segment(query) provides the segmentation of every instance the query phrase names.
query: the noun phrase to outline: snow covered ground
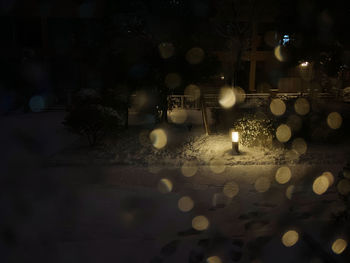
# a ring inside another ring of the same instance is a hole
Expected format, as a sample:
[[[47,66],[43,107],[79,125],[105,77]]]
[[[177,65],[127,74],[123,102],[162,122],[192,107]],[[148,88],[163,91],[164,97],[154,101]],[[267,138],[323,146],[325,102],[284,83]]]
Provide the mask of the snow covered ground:
[[[291,155],[289,145],[283,149],[277,145],[273,148],[241,148],[242,155],[232,157],[230,137],[225,134],[205,136],[202,129],[194,127],[189,132],[186,126],[162,126],[167,135],[167,148],[155,150],[148,138],[150,127],[132,128],[126,134],[105,141],[104,145],[93,149],[88,148],[84,142],[66,132],[60,124],[63,116],[60,112],[6,117],[2,119],[1,154],[2,159],[0,208],[2,212],[0,248],[3,262],[66,262],[198,262],[205,262],[206,257],[219,256],[222,262],[348,262],[349,249],[339,256],[331,251],[332,242],[337,238],[350,236],[348,223],[334,221],[331,215],[344,209],[344,203],[339,197],[337,189],[338,176],[348,161],[349,145],[318,145],[309,143],[306,154],[299,156]],[[323,195],[316,195],[312,189],[314,180],[327,170],[334,175],[334,182]],[[299,234],[299,241],[293,247],[285,247],[280,239],[287,230],[296,230]],[[195,231],[192,227],[193,218],[202,214],[208,219],[209,227],[203,231]],[[291,179],[283,184],[276,182],[276,173],[281,166],[288,166],[291,172]],[[178,202],[185,195],[193,200],[193,208],[187,212],[180,212]],[[233,182],[237,187],[233,189],[235,195],[228,198],[226,185]],[[189,160],[191,165],[182,167]]]
[[[293,150],[290,144],[284,146],[282,143],[273,142],[270,147],[245,147],[240,145],[240,155],[232,155],[232,145],[230,137],[228,134],[205,135],[202,127],[196,126],[189,132],[186,126],[172,126],[168,125],[162,128],[166,133],[167,137],[167,146],[161,149],[157,149],[152,146],[149,135],[152,130],[144,127],[132,127],[127,131],[114,138],[105,140],[104,144],[95,148],[90,148],[86,146],[86,142],[79,141],[52,156],[49,161],[53,165],[68,165],[93,163],[98,164],[117,164],[141,166],[167,166],[169,165],[177,167],[181,166],[187,161],[194,161],[201,165],[209,165],[211,161],[218,159],[227,166],[242,165],[271,165],[294,164],[303,164],[310,165],[315,164],[336,163],[343,166],[349,158],[350,148],[350,144],[345,143],[341,145],[331,144],[324,144],[306,143],[307,150],[305,154],[299,154]]]

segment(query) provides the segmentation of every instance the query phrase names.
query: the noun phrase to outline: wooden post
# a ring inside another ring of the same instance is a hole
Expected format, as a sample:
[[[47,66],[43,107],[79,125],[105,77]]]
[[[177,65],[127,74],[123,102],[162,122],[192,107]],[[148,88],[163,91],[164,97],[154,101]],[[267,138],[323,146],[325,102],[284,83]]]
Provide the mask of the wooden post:
[[[209,135],[210,131],[209,128],[207,115],[205,103],[204,98],[205,97],[201,96],[201,106],[202,114],[203,122],[206,134],[207,135]]]

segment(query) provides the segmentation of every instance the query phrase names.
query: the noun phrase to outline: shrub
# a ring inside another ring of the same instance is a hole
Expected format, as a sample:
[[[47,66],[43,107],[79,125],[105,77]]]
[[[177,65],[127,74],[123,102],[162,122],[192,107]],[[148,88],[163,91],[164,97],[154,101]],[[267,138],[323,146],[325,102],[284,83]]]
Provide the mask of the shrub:
[[[262,118],[254,114],[247,114],[235,121],[233,126],[235,130],[237,130],[240,134],[240,143],[245,146],[266,146],[270,144],[274,136],[274,124],[272,120],[266,118]]]
[[[101,96],[96,90],[90,89],[85,89],[79,92],[78,92],[73,101],[72,106],[68,109],[68,113],[63,124],[69,128],[73,132],[87,137],[90,146],[94,146],[99,141],[109,132],[113,132],[122,128],[126,117],[123,114],[125,106],[123,102],[118,101],[117,97],[113,102],[111,94],[105,94],[105,96]]]

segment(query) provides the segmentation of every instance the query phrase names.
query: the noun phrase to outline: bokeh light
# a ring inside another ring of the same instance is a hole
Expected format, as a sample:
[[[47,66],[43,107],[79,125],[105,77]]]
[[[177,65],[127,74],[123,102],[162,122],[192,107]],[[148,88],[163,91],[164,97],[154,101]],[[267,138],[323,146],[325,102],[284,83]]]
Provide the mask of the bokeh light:
[[[236,96],[232,88],[227,86],[221,88],[219,96],[219,103],[222,107],[226,109],[230,108],[234,106],[236,102]]]
[[[270,179],[266,177],[259,177],[255,182],[254,186],[256,190],[257,191],[261,193],[266,192],[268,191],[271,185]]]
[[[46,102],[44,97],[40,96],[34,96],[30,99],[29,104],[29,108],[30,108],[32,112],[40,112],[44,110],[46,105]]]
[[[165,194],[171,192],[173,188],[173,184],[172,183],[169,179],[163,178],[158,182],[158,189],[160,192]]]
[[[186,177],[191,177],[195,175],[198,170],[198,163],[195,161],[187,161],[182,165],[181,170],[182,174]]]
[[[198,64],[202,62],[204,58],[205,54],[203,50],[204,49],[202,49],[198,47],[195,47],[191,49],[186,53],[186,60],[191,64]]]
[[[214,159],[210,161],[210,167],[211,171],[217,174],[223,173],[225,169],[225,164],[223,160],[219,159]]]
[[[153,146],[158,149],[164,148],[166,146],[167,142],[167,136],[164,130],[162,129],[155,129],[150,133],[149,137]]]
[[[175,49],[172,43],[169,43],[165,42],[160,44],[159,45],[158,47],[160,55],[163,59],[167,59],[173,56],[174,54]]]
[[[200,98],[200,96],[201,92],[199,87],[195,85],[191,84],[192,85],[189,85],[185,88],[184,93],[185,96],[190,96],[185,99],[188,99],[190,101],[194,101]]]
[[[329,185],[329,181],[327,177],[323,175],[321,175],[314,180],[312,188],[314,193],[318,195],[321,195],[325,193],[328,189]]]
[[[283,124],[279,126],[276,131],[276,137],[279,141],[283,143],[289,141],[292,135],[291,130],[289,126],[285,124]]]
[[[184,212],[188,212],[192,210],[194,206],[194,202],[191,197],[187,196],[183,196],[185,197],[181,197],[178,202],[178,207],[180,211]]]
[[[310,109],[310,105],[307,99],[303,98],[298,98],[295,102],[294,104],[294,108],[296,113],[303,116],[309,113]]]
[[[285,167],[280,167],[277,171],[275,177],[276,181],[280,184],[284,184],[288,182],[291,178],[292,174],[290,169],[288,168],[290,167],[283,166]]]
[[[288,230],[282,237],[282,241],[283,245],[287,247],[291,247],[295,245],[298,241],[299,240],[299,236],[298,232],[297,232],[293,230]]]
[[[343,171],[343,176],[348,179],[350,179],[350,169],[346,168],[344,168]]]
[[[205,216],[201,215],[193,218],[192,223],[192,227],[196,230],[200,231],[204,231],[204,230],[208,229],[209,225],[209,221]]]
[[[339,129],[341,127],[342,123],[342,116],[337,112],[333,112],[329,114],[327,118],[327,122],[328,126],[332,129]]]
[[[232,181],[227,183],[224,186],[223,191],[224,195],[230,198],[232,198],[236,196],[239,192],[239,187],[237,183]]]
[[[285,60],[282,54],[282,47],[283,46],[279,45],[277,46],[276,46],[274,50],[274,54],[277,60],[281,62],[283,62]]]
[[[217,256],[210,256],[212,257],[208,257],[206,261],[206,263],[222,263],[221,259]]]
[[[175,109],[171,111],[170,110],[169,116],[172,123],[179,124],[184,124],[187,119],[187,115],[188,117],[187,111],[182,109]]]
[[[166,86],[170,89],[175,89],[179,87],[181,85],[182,81],[182,80],[179,74],[175,73],[171,73],[167,74],[164,81]]]
[[[290,163],[295,163],[299,161],[300,155],[296,150],[292,149],[285,152],[285,160]]]
[[[242,103],[244,102],[246,98],[246,94],[244,90],[245,89],[241,89],[243,88],[237,86],[233,89],[236,100],[236,103]]]
[[[286,109],[286,106],[284,102],[280,99],[273,99],[270,104],[270,109],[273,115],[274,114],[276,116],[281,116],[285,113]]]
[[[287,124],[291,129],[293,132],[297,132],[301,130],[302,126],[302,120],[300,116],[292,114],[292,115],[289,116],[287,120]]]
[[[300,138],[297,138],[293,140],[292,145],[292,149],[299,153],[301,155],[306,153],[307,149],[307,144],[304,139]]]
[[[332,250],[335,254],[339,254],[343,253],[347,246],[347,244],[346,240],[342,239],[338,239],[334,241],[332,245]]]
[[[291,185],[287,187],[286,192],[286,196],[290,201],[292,198],[295,190],[295,186],[293,185]]]
[[[325,172],[321,175],[324,176],[328,179],[329,184],[329,188],[332,184],[333,186],[334,181],[334,177],[332,173],[327,171],[328,172]]]
[[[337,185],[338,192],[343,195],[348,195],[350,192],[350,180],[346,179],[342,179],[342,181],[341,179]]]

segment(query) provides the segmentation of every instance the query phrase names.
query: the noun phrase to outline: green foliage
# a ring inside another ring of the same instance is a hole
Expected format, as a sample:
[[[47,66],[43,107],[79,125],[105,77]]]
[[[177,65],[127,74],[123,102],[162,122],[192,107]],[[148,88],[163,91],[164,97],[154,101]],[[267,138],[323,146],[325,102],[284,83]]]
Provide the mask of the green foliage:
[[[122,128],[126,118],[124,113],[127,106],[120,97],[113,95],[114,92],[108,91],[101,95],[96,90],[90,89],[84,89],[79,92],[74,99],[73,105],[68,109],[68,113],[63,124],[73,132],[83,136],[86,136],[89,142],[90,146],[94,146],[97,143],[109,132],[114,132]]]
[[[274,124],[271,119],[261,118],[254,114],[247,114],[235,121],[233,126],[235,130],[239,132],[240,136],[240,143],[245,146],[266,146],[270,144],[274,136]]]

